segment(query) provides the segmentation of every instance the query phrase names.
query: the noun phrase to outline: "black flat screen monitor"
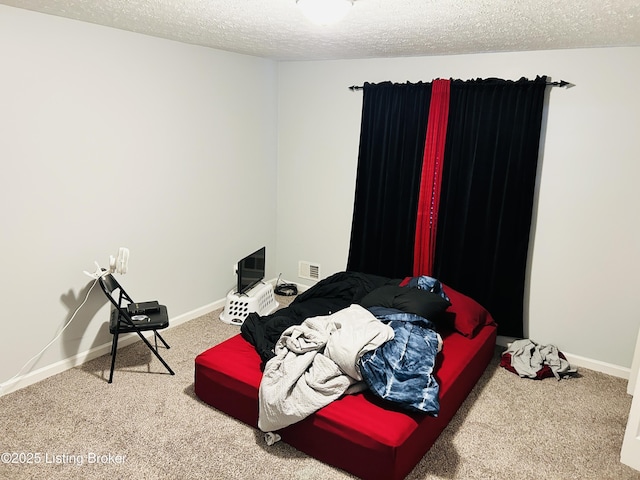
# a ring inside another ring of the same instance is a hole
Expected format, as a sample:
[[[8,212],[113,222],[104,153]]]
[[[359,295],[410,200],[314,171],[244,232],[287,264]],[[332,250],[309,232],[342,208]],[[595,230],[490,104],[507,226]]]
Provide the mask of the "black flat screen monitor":
[[[265,277],[265,261],[266,247],[263,247],[239,261],[237,265],[237,294],[244,294],[248,291]]]

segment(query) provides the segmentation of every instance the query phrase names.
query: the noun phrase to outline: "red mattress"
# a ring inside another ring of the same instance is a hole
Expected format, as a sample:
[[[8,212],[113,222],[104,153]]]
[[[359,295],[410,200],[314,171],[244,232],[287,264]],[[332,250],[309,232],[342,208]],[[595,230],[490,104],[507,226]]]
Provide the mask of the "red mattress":
[[[493,355],[496,337],[496,327],[492,324],[482,326],[472,339],[455,332],[441,334],[444,341],[442,352],[438,356],[434,373],[440,385],[440,413],[437,417],[395,409],[390,402],[383,401],[367,392],[342,397],[304,420],[279,431],[283,441],[317,459],[365,479],[401,479],[408,475],[436,440],[456,412],[485,370]],[[254,347],[238,334],[198,355],[195,360],[195,393],[204,402],[252,426],[257,428],[258,412],[258,391],[261,379],[260,358]]]

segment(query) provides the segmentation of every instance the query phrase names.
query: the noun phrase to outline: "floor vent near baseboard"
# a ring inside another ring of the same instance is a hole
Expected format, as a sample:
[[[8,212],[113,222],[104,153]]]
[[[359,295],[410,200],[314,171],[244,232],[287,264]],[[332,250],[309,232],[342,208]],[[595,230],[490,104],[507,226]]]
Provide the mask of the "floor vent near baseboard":
[[[313,280],[319,280],[320,276],[320,266],[311,262],[299,261],[299,270],[298,277]]]

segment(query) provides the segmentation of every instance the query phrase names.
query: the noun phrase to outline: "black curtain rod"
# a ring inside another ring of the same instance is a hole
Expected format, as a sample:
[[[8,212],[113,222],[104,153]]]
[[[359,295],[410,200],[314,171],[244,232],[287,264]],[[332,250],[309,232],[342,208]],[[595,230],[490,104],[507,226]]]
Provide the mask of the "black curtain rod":
[[[570,88],[575,86],[575,85],[569,82],[562,80],[561,81],[553,82],[547,82],[546,85],[551,86],[555,86],[563,88]],[[349,87],[348,88],[353,91],[359,90],[363,90],[363,86],[357,86],[353,85]]]

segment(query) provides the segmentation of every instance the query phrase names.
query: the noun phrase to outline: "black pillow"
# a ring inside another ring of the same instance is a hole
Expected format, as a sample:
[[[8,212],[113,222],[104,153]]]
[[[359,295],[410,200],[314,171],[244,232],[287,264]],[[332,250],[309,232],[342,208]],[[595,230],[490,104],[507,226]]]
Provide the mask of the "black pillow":
[[[429,320],[433,321],[444,312],[452,304],[448,301],[438,294],[417,288],[394,286],[382,286],[372,291],[363,298],[360,303],[364,308],[378,306],[397,309],[407,313],[413,313]]]

